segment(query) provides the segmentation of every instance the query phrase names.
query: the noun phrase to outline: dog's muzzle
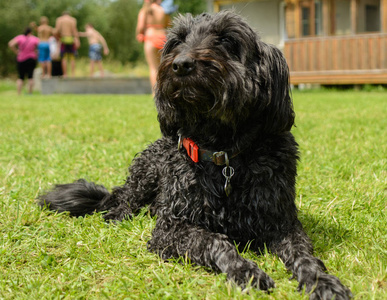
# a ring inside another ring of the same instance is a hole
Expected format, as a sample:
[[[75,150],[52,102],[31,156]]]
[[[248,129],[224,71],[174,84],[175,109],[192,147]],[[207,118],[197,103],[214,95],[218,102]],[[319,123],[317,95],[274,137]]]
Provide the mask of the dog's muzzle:
[[[185,76],[190,74],[195,68],[195,60],[192,58],[184,54],[179,54],[181,55],[176,56],[172,63],[172,69],[174,73],[178,76]]]

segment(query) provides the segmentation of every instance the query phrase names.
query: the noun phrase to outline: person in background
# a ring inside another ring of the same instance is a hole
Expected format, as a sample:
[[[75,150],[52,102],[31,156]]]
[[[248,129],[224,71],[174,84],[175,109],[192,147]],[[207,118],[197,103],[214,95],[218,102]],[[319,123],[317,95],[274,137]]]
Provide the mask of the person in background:
[[[164,0],[163,2],[162,0],[161,7],[164,9],[165,13],[169,15],[173,13],[178,10],[179,5],[174,5],[173,0]]]
[[[70,60],[71,68],[71,73],[73,77],[75,74],[75,57],[77,50],[80,46],[79,36],[77,28],[77,23],[76,19],[71,16],[69,12],[65,11],[61,17],[56,18],[56,24],[55,28],[58,32],[61,38],[61,50],[62,62],[63,76],[67,78],[68,70],[68,60]]]
[[[33,72],[36,66],[37,60],[37,48],[39,43],[39,39],[36,36],[32,35],[32,31],[31,27],[27,27],[22,35],[18,35],[9,41],[8,45],[11,49],[17,56],[17,68],[18,72],[17,87],[17,92],[19,96],[22,90],[25,76],[27,75],[28,79],[28,93],[32,94],[34,82],[33,79]]]
[[[49,77],[47,78],[51,77],[51,61],[49,43],[49,39],[52,34],[53,30],[53,28],[52,27],[48,25],[48,18],[44,16],[43,15],[40,19],[40,25],[37,29],[38,37],[40,41],[38,47],[38,62],[40,63],[42,70],[42,78]]]
[[[144,52],[150,71],[150,80],[153,90],[156,83],[157,72],[160,62],[160,51],[163,47],[166,40],[166,29],[170,22],[170,18],[168,14],[167,15],[161,5],[162,0],[145,0],[143,6],[138,15],[136,31],[136,36],[138,41],[144,44]]]
[[[49,39],[50,54],[52,65],[52,70],[51,75],[54,76],[63,76],[62,67],[62,62],[60,50],[61,50],[61,46],[60,37],[56,29],[53,29],[53,34]]]
[[[105,40],[103,36],[95,29],[91,23],[87,23],[85,26],[85,32],[79,32],[79,37],[87,37],[89,45],[90,70],[90,75],[92,78],[94,71],[94,66],[96,63],[100,71],[100,76],[103,78],[104,74],[102,62],[102,49],[104,55],[109,55],[109,49]]]
[[[29,27],[31,28],[32,32],[32,33],[36,33],[37,31],[37,27],[38,27],[35,21],[31,21],[28,26]]]

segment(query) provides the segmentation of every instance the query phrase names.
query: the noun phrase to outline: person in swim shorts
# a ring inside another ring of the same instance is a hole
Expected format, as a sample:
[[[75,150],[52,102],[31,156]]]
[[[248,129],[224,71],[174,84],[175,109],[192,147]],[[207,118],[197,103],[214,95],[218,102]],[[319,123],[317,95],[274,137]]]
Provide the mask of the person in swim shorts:
[[[166,40],[166,29],[170,23],[170,18],[168,14],[167,15],[161,5],[162,0],[145,0],[143,6],[138,15],[136,31],[137,39],[140,42],[144,43],[144,52],[150,71],[150,80],[153,90],[156,83],[157,72],[160,62],[160,52]]]
[[[37,29],[38,37],[40,41],[38,47],[38,62],[40,63],[42,70],[42,76],[43,78],[47,77],[51,77],[51,59],[50,54],[49,39],[53,32],[53,28],[52,27],[48,25],[48,18],[44,16],[43,15],[40,19],[40,25]]]
[[[71,66],[71,73],[73,77],[75,74],[75,57],[77,53],[77,49],[78,49],[80,45],[79,36],[77,28],[77,22],[75,18],[71,17],[69,12],[65,11],[61,17],[56,18],[56,24],[55,28],[58,32],[61,38],[61,48],[62,64],[63,76],[67,78],[68,63],[69,59]]]
[[[17,87],[17,91],[20,96],[22,89],[25,76],[27,76],[28,80],[28,93],[31,94],[32,92],[34,83],[33,78],[33,72],[36,66],[37,59],[37,55],[36,53],[39,42],[39,39],[35,36],[32,35],[32,29],[29,27],[27,27],[22,35],[18,35],[9,41],[8,45],[11,49],[17,56],[17,68],[18,72]]]
[[[87,23],[85,27],[85,32],[79,32],[79,37],[87,37],[89,45],[90,70],[90,76],[93,76],[94,70],[94,66],[96,63],[100,71],[100,76],[103,78],[104,74],[102,62],[102,49],[104,55],[109,55],[109,49],[105,40],[103,36],[95,29],[91,23]]]

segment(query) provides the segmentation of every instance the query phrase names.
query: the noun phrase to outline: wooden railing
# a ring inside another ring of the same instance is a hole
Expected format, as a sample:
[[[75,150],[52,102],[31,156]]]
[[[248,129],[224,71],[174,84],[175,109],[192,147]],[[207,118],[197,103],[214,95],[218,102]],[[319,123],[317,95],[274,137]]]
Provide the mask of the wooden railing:
[[[292,39],[285,42],[284,53],[290,68],[291,74],[291,80],[292,84],[307,83],[336,84],[387,83],[387,33],[381,34],[371,34],[344,36],[314,37],[310,38]]]

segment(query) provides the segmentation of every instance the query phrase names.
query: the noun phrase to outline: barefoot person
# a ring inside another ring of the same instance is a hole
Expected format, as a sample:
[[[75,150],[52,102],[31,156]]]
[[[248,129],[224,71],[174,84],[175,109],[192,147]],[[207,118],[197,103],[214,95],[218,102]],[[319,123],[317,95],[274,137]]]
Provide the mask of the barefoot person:
[[[90,76],[93,76],[94,70],[94,66],[96,63],[100,71],[100,76],[103,78],[104,74],[102,62],[102,49],[104,55],[109,55],[109,49],[105,40],[103,36],[96,30],[94,28],[92,24],[88,23],[85,27],[86,32],[79,32],[79,37],[87,37],[89,45],[90,70]]]
[[[43,15],[40,19],[40,25],[37,29],[38,35],[38,37],[40,41],[38,47],[38,60],[41,66],[42,70],[42,76],[43,78],[47,77],[51,77],[51,70],[52,68],[50,54],[49,39],[51,36],[53,32],[53,28],[52,27],[48,25],[48,18],[44,16]]]
[[[55,28],[58,32],[61,38],[61,55],[63,59],[62,62],[63,76],[66,77],[68,73],[68,60],[70,60],[71,68],[71,73],[73,77],[75,73],[75,56],[80,45],[79,37],[77,27],[77,22],[75,18],[71,17],[69,12],[65,11],[62,16],[57,18]]]
[[[166,39],[166,28],[170,22],[170,19],[161,6],[161,0],[145,0],[143,7],[139,12],[136,31],[138,41],[144,43],[144,49],[145,55],[150,71],[150,81],[153,89],[156,83],[157,71],[160,62],[160,50],[162,49]]]
[[[32,35],[32,29],[29,27],[27,27],[22,35],[18,35],[9,41],[8,45],[17,56],[17,68],[18,72],[17,87],[17,91],[20,96],[22,89],[24,79],[26,75],[28,78],[28,93],[31,94],[32,92],[34,83],[33,78],[33,72],[36,66],[37,58],[37,48],[39,43],[39,39],[36,36]]]

